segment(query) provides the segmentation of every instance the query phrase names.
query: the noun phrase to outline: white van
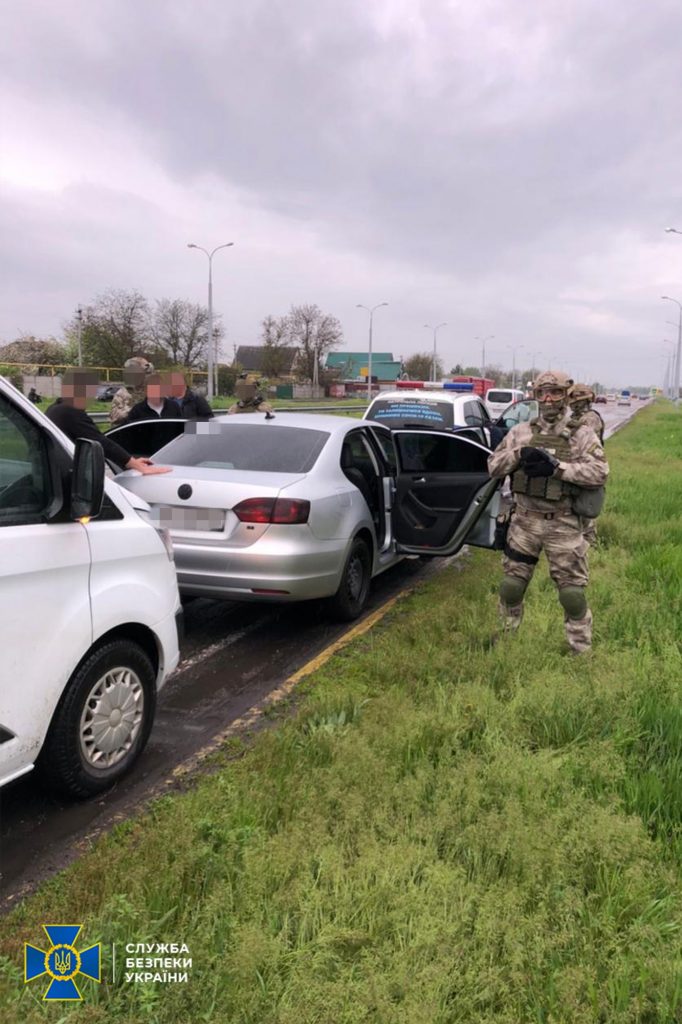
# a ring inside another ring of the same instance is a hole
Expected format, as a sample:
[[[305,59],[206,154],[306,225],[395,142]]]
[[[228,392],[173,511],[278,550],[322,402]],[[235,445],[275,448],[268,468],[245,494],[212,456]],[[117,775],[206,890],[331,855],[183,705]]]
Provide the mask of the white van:
[[[525,394],[523,390],[510,388],[492,388],[487,391],[485,397],[485,402],[490,415],[493,419],[498,417],[510,404],[524,398]]]
[[[104,453],[99,443],[80,439],[75,445],[8,382],[0,377],[0,786],[38,767],[49,786],[75,796],[87,796],[108,787],[129,769],[146,744],[152,725],[158,690],[179,661],[178,634],[182,615],[170,542],[145,519],[149,506],[105,477]]]

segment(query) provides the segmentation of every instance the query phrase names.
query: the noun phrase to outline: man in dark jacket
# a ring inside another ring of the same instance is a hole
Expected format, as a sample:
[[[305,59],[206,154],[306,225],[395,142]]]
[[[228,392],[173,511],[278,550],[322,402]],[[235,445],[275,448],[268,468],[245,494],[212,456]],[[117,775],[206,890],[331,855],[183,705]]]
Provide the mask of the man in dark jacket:
[[[146,398],[133,406],[125,422],[127,424],[140,421],[167,418],[177,419],[183,418],[179,404],[174,398],[170,397],[171,384],[169,380],[164,380],[161,374],[152,374],[146,380]]]
[[[178,371],[172,371],[171,376],[171,395],[179,405],[182,418],[191,419],[205,419],[214,417],[214,413],[206,398],[194,391],[186,385],[184,375]]]
[[[154,466],[149,459],[132,457],[123,447],[99,431],[95,423],[85,411],[88,395],[88,387],[95,393],[96,381],[83,371],[66,371],[62,379],[62,397],[47,409],[46,414],[64,434],[73,441],[82,438],[96,441],[103,446],[105,457],[124,469],[133,469],[147,475],[169,472],[171,467]]]

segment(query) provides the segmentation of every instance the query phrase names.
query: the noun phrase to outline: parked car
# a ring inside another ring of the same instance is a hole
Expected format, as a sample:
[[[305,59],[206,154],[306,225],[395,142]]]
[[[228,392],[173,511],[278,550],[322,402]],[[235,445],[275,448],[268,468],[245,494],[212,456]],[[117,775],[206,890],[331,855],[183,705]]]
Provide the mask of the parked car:
[[[187,422],[183,433],[155,453],[154,461],[172,467],[171,473],[156,476],[125,472],[116,479],[150,504],[157,524],[170,530],[181,594],[238,600],[290,602],[328,598],[335,617],[347,621],[359,616],[366,604],[371,580],[407,554],[441,556],[454,554],[465,543],[491,548],[499,503],[498,481],[490,479],[487,470],[488,447],[457,433],[418,428],[392,431],[375,421],[280,411],[270,419],[258,414],[217,417],[209,422]],[[120,427],[116,437],[131,451],[138,449],[134,434],[139,427],[164,429],[164,420]]]
[[[485,402],[486,406],[491,417],[495,418],[501,414],[510,404],[523,399],[525,397],[524,390],[508,388],[493,388],[486,391]]]
[[[123,383],[108,383],[98,386],[95,397],[99,401],[111,401],[119,389],[125,386]]]
[[[607,396],[603,394],[600,394],[595,397],[595,404],[607,404]]]
[[[457,430],[472,438],[490,446],[492,421],[485,404],[473,391],[471,383],[439,383],[404,381],[398,383],[396,390],[381,391],[373,400],[363,414],[363,419],[370,420],[383,424],[392,430],[421,428],[450,431]],[[467,434],[466,428],[473,428]]]
[[[102,446],[83,439],[74,444],[9,383],[0,377],[0,648],[2,655],[0,698],[0,786],[20,777],[38,765],[50,786],[75,796],[87,796],[108,787],[129,770],[145,746],[153,721],[158,690],[179,661],[178,630],[182,615],[169,537],[151,526],[147,503],[106,477]]]

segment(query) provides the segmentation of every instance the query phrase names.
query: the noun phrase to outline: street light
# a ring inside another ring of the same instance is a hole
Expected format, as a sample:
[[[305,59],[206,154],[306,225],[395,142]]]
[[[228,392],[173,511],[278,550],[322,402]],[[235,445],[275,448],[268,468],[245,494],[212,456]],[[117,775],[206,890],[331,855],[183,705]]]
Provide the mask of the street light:
[[[77,309],[77,313],[78,329],[77,333],[78,349],[78,363],[79,367],[83,365],[82,360],[82,327],[83,311],[81,306],[79,305]]]
[[[513,366],[512,364],[512,390],[514,390],[516,386],[516,365],[515,361],[516,351],[524,348],[524,345],[518,345],[516,346],[508,346],[506,347],[512,351]]]
[[[362,304],[356,304],[356,308],[362,308],[369,312],[370,316],[369,321],[369,339],[368,362],[367,387],[367,395],[368,405],[371,401],[372,375],[372,341],[373,319],[373,314],[376,309],[381,307],[388,306],[388,302],[382,302],[370,308]]]
[[[678,335],[675,362],[675,368],[673,380],[673,401],[679,402],[680,380],[680,361],[682,353],[682,304],[676,299],[666,296],[662,296],[661,300],[672,301],[678,305],[679,310],[678,331]]]
[[[424,325],[424,327],[433,331],[433,346],[432,369],[431,376],[434,383],[436,380],[436,371],[437,349],[437,332],[442,326],[446,326],[447,322],[443,322],[433,327],[430,325]]]
[[[533,381],[535,377],[535,365],[536,357],[543,355],[543,351],[536,351],[532,353],[531,370],[531,377]]]
[[[674,368],[674,347],[675,343],[668,339],[663,339],[663,343],[671,346],[671,349],[667,350],[667,362],[663,390],[667,397],[672,398],[672,379]]]
[[[214,392],[213,369],[214,364],[213,351],[213,314],[212,291],[212,259],[215,253],[221,249],[233,246],[234,242],[230,242],[218,246],[210,252],[202,247],[192,243],[188,243],[188,248],[197,249],[203,252],[207,255],[209,267],[208,288],[208,358],[207,362],[208,382],[207,397],[209,401],[213,398]]]
[[[481,373],[482,377],[485,377],[485,345],[486,341],[494,339],[495,337],[493,334],[488,336],[482,337],[476,336],[474,340],[477,340],[481,342],[482,346]]]
[[[677,229],[673,227],[668,227],[664,229],[666,233],[673,233],[682,234],[682,232]]]

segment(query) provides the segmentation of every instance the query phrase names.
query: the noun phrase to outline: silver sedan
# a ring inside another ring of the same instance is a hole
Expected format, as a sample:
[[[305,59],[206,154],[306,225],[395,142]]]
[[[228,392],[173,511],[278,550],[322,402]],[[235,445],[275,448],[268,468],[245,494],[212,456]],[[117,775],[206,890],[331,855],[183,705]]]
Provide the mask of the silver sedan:
[[[489,479],[486,466],[488,448],[468,438],[429,430],[391,431],[375,423],[330,416],[282,412],[269,419],[259,414],[219,417],[207,422],[187,422],[182,433],[155,453],[154,462],[172,467],[168,474],[143,476],[132,470],[119,475],[116,481],[150,503],[154,523],[170,532],[181,593],[188,595],[251,601],[295,601],[328,598],[337,618],[354,619],[366,604],[371,578],[387,569],[406,554],[451,555],[466,542],[491,547],[498,502],[497,482]],[[136,451],[135,432],[141,427],[149,449],[149,431],[168,432],[169,420],[129,425],[116,431],[117,439],[132,452]]]

